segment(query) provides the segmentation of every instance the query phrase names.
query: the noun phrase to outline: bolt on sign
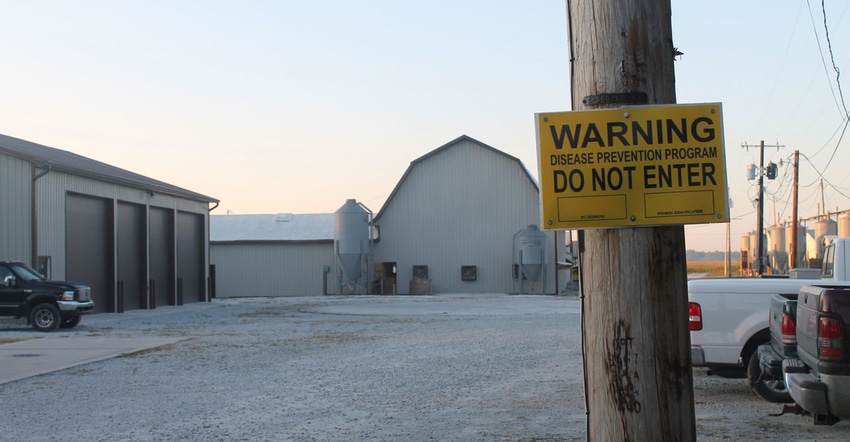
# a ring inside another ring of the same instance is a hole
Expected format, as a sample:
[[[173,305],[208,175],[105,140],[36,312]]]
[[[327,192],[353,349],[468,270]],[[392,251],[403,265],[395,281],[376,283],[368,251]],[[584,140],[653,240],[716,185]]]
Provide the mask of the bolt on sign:
[[[535,114],[536,119],[543,225],[548,230],[729,222],[721,103],[652,106],[638,106],[613,109]]]

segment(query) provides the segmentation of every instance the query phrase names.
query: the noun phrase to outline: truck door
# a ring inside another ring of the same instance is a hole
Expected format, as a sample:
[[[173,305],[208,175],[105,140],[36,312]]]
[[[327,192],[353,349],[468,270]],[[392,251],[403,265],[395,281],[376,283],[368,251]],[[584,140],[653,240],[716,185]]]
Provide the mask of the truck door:
[[[26,305],[26,292],[21,286],[15,274],[5,264],[0,264],[0,314],[5,315],[18,315],[23,314],[22,306]],[[8,286],[6,285],[7,277],[15,278],[15,282]]]

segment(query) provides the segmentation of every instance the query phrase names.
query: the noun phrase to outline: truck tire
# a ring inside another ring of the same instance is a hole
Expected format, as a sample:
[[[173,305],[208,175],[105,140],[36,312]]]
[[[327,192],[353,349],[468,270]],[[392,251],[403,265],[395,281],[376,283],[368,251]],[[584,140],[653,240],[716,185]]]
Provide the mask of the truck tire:
[[[81,321],[81,315],[70,315],[66,316],[63,316],[59,327],[64,329],[68,329],[76,327]]]
[[[36,305],[31,311],[29,317],[29,321],[32,327],[36,330],[44,332],[48,332],[57,328],[61,321],[61,316],[58,308],[51,304],[47,303]]]
[[[777,403],[793,403],[794,401],[791,397],[784,383],[784,379],[776,379],[762,371],[758,355],[758,352],[753,352],[749,359],[747,370],[748,377],[751,387],[755,393],[767,401]]]

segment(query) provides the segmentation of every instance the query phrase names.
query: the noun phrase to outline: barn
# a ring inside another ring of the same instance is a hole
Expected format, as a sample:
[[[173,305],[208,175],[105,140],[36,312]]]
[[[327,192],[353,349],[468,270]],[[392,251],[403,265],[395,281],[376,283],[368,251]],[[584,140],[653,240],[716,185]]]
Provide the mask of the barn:
[[[522,245],[518,239],[526,229],[540,222],[539,186],[519,159],[464,135],[412,161],[373,221],[380,239],[373,244],[372,257],[379,276],[387,282],[383,284],[383,292],[388,293],[394,284],[397,293],[556,293],[556,264],[561,257],[556,256],[555,234],[545,233],[545,254],[540,261],[544,268],[539,282],[524,280],[518,256]]]
[[[50,279],[77,281],[91,286],[96,312],[118,312],[209,300],[209,212],[217,206],[218,200],[66,151],[0,134],[0,260],[16,260],[29,263]]]
[[[540,219],[539,186],[520,160],[467,136],[462,136],[412,161],[377,215],[351,198],[335,214],[215,215],[211,217],[211,260],[215,271],[216,297],[254,296],[304,296],[341,293],[408,294],[446,293],[558,293],[570,282],[568,273],[556,271],[558,261],[566,261],[563,233],[541,232],[536,225]],[[353,229],[362,232],[349,247],[342,236]],[[354,227],[339,225],[353,213]],[[342,257],[364,250],[362,259]],[[345,275],[353,272],[360,279],[352,280]]]

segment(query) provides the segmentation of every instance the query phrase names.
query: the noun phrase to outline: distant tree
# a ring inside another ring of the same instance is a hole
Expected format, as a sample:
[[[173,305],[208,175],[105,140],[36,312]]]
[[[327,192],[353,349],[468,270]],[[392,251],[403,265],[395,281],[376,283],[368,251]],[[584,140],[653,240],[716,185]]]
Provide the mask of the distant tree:
[[[689,261],[721,261],[725,259],[725,252],[721,251],[700,251],[688,249],[686,252],[686,259]],[[734,251],[730,253],[732,262],[740,260],[740,251]]]

